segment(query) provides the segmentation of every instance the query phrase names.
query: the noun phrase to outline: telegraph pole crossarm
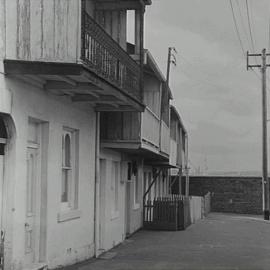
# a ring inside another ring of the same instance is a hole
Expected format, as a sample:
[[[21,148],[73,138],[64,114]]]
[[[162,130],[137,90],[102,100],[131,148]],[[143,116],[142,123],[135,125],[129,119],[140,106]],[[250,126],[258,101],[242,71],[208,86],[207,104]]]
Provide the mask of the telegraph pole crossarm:
[[[247,51],[247,69],[256,67],[260,68],[262,75],[262,178],[263,200],[263,210],[264,218],[265,220],[269,220],[270,211],[269,210],[269,186],[268,171],[267,138],[267,102],[266,77],[266,70],[270,65],[270,64],[265,63],[267,62],[267,56],[270,56],[270,53],[266,54],[266,49],[263,49],[261,54],[254,54],[256,53],[251,54]],[[262,60],[262,64],[260,65],[250,65],[249,62],[249,57],[257,57],[259,56]]]
[[[172,62],[176,67],[176,58],[174,54],[172,53],[176,53],[177,55],[177,52],[175,48],[173,47],[169,47],[168,49],[168,53],[167,68],[167,72],[166,81],[167,85],[169,85],[170,73],[170,68]]]

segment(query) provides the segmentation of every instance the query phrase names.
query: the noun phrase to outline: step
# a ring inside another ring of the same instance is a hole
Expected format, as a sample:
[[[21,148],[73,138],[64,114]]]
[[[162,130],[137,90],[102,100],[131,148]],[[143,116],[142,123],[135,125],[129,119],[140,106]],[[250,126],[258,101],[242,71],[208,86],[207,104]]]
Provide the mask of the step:
[[[45,263],[32,263],[34,264],[24,266],[23,270],[46,270],[48,269],[48,265]]]

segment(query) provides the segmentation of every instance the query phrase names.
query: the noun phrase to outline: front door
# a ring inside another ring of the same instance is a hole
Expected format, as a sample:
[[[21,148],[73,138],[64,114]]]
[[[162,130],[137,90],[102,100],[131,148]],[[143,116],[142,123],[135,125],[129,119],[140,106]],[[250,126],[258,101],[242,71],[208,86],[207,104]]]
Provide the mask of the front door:
[[[130,228],[131,210],[131,193],[130,188],[131,190],[132,172],[132,164],[133,163],[129,162],[127,164],[127,172],[122,175],[123,179],[126,183],[126,187],[125,206],[125,234],[127,238],[130,234]],[[124,168],[126,168],[126,166],[121,166]]]
[[[39,245],[40,235],[39,237],[40,229],[40,186],[39,159],[39,148],[37,144],[33,144],[27,148],[27,177],[26,210],[25,233],[25,246],[26,264],[31,264],[39,261]]]

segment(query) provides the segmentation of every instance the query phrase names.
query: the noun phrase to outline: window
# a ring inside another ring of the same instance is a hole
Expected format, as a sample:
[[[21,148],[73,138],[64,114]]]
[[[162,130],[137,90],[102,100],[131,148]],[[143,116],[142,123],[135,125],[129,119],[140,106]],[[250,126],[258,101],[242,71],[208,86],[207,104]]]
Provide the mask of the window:
[[[119,162],[113,161],[112,164],[112,172],[111,183],[111,187],[113,202],[112,207],[113,207],[112,211],[113,215],[117,215],[115,214],[118,213],[119,207],[118,197],[119,189]]]
[[[62,177],[61,200],[61,210],[69,210],[77,208],[78,200],[78,170],[77,172],[78,164],[78,131],[66,128],[64,128],[62,136]]]
[[[134,176],[134,206],[137,207],[139,206],[139,181],[138,174],[137,174],[135,175]]]
[[[128,164],[128,173],[127,180],[130,181],[132,176],[132,165],[130,161]]]
[[[128,10],[127,13],[127,28],[126,26],[127,33],[126,31],[127,38],[127,42],[133,44],[135,44],[135,11],[133,10]]]

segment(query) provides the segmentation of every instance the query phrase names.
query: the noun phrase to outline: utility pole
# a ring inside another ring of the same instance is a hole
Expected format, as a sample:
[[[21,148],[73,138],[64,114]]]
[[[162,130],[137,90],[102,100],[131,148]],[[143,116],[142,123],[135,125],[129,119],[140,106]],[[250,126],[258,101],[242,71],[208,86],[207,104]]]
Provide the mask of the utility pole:
[[[167,85],[169,85],[170,71],[170,67],[172,62],[176,67],[176,58],[174,54],[173,53],[173,52],[177,54],[177,52],[175,48],[173,47],[169,47],[168,49],[168,53],[167,68],[167,74],[166,81]]]
[[[266,49],[263,49],[261,54],[251,54],[247,51],[247,69],[256,67],[261,69],[262,77],[262,178],[263,200],[263,210],[264,218],[265,220],[269,220],[269,187],[268,170],[267,143],[267,101],[266,78],[266,70],[270,65],[266,63],[267,58],[270,54],[266,54]],[[249,57],[258,57],[256,56],[260,56],[262,60],[262,64],[260,65],[250,65],[249,62]]]

